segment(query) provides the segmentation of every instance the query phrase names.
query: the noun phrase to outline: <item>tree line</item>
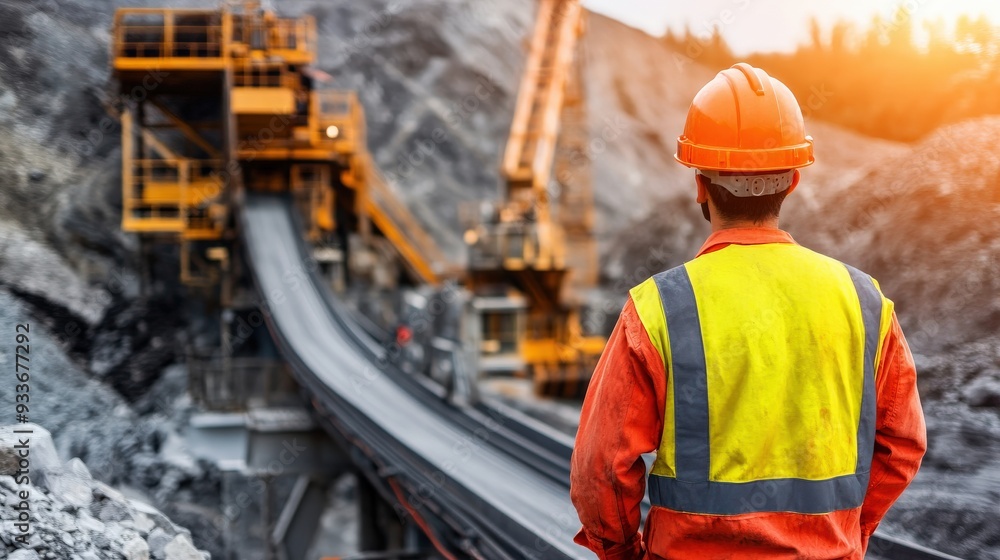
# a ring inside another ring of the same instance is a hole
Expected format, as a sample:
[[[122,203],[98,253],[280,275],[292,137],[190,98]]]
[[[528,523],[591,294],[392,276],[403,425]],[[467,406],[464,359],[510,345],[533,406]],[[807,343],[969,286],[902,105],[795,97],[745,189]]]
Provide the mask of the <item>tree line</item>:
[[[915,141],[942,125],[974,117],[1000,113],[1000,27],[995,26],[984,16],[961,16],[950,26],[942,20],[917,22],[905,7],[899,7],[891,18],[876,16],[865,28],[841,21],[824,30],[815,18],[810,24],[810,40],[790,53],[757,53],[741,58],[784,82],[795,94],[808,118],[818,118],[873,136],[902,141]],[[682,33],[669,32],[661,39],[672,49],[711,67],[725,67],[738,61],[716,26],[711,37],[693,35],[689,28]]]

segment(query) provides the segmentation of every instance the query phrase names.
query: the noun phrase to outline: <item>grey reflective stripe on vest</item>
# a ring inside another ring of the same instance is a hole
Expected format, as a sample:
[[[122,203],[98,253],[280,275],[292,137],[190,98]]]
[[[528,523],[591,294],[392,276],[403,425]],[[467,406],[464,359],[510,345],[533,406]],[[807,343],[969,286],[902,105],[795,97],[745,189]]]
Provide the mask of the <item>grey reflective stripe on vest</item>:
[[[731,515],[754,512],[794,512],[814,514],[859,507],[863,501],[867,488],[875,435],[875,359],[879,336],[882,300],[871,277],[847,265],[860,301],[865,335],[863,392],[858,433],[858,457],[856,473],[825,480],[811,480],[791,478],[743,482],[721,482],[709,480],[710,464],[707,375],[701,329],[693,287],[685,266],[680,266],[654,276],[664,309],[670,347],[670,370],[674,382],[675,458],[676,478],[650,475],[647,483],[651,504],[675,510],[702,514]]]
[[[882,298],[870,276],[851,266],[845,265],[850,274],[860,301],[865,331],[864,372],[864,384],[861,407],[861,412],[857,438],[857,472],[863,472],[867,474],[870,470],[874,449],[876,412],[875,371],[875,359],[877,355],[881,322]],[[867,488],[867,475],[865,482]]]
[[[674,386],[676,475],[678,480],[692,482],[707,481],[709,476],[709,439],[707,382],[705,356],[697,307],[692,285],[686,270],[682,265],[654,277],[664,308],[670,344],[670,355]]]
[[[717,515],[734,515],[758,512],[794,512],[806,514],[819,514],[844,509],[852,509],[862,504],[867,487],[868,473],[843,476],[819,481],[791,478],[772,479],[747,482],[723,482],[713,481],[687,482],[672,478],[651,475],[648,480],[648,487],[651,504],[668,508],[677,511]]]

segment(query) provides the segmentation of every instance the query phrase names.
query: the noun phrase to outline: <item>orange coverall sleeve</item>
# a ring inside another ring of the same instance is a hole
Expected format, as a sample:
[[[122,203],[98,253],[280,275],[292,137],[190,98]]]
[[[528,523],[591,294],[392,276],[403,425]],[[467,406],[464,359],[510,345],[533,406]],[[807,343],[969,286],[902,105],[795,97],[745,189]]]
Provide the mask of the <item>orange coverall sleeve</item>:
[[[584,526],[574,541],[592,550],[603,560],[622,560],[637,559],[641,557],[640,524],[640,504],[644,495],[646,470],[641,454],[657,450],[661,440],[666,386],[666,378],[662,359],[651,343],[629,298],[594,372],[583,406],[571,464],[571,498]]]
[[[876,375],[877,410],[875,447],[869,484],[861,512],[860,519],[865,548],[869,538],[885,514],[916,475],[927,446],[925,424],[917,387],[916,372],[913,359],[894,312],[891,327],[883,344],[881,364]]]

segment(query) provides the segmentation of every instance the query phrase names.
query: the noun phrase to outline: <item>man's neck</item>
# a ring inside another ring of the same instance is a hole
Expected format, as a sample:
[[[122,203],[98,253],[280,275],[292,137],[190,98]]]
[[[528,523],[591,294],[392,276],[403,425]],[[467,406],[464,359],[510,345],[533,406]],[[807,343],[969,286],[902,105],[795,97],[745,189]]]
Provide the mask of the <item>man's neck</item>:
[[[746,228],[754,228],[779,229],[779,220],[775,218],[760,222],[748,221],[711,220],[712,233],[727,229]]]

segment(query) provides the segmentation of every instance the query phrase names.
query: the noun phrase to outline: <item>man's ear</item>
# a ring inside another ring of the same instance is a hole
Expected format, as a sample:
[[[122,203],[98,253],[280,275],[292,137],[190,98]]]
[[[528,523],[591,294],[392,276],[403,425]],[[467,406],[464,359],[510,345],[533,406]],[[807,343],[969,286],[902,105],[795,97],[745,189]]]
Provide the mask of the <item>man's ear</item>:
[[[709,183],[709,179],[706,176],[696,173],[697,195],[696,202],[699,204],[703,204],[707,202],[708,198],[707,191],[707,187]]]
[[[797,168],[794,172],[792,182],[790,187],[786,191],[786,196],[795,190],[795,189],[799,183],[801,177],[800,173]]]

